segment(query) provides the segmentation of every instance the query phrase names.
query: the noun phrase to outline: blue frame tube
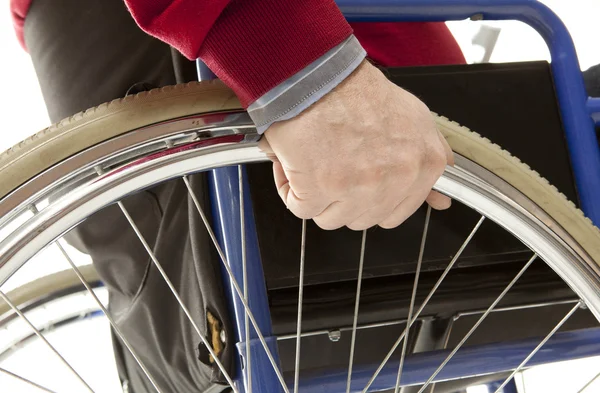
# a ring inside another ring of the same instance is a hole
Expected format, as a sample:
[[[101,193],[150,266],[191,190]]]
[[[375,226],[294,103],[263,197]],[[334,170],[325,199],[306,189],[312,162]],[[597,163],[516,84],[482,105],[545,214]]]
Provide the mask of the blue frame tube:
[[[587,102],[587,106],[591,116],[597,126],[600,126],[600,98],[589,98]]]
[[[514,370],[540,342],[541,337],[517,341],[462,347],[433,381],[439,382],[472,376],[496,374]],[[557,333],[528,363],[528,367],[560,361],[571,360],[600,355],[600,327],[570,332]],[[404,364],[402,379],[402,386],[419,385],[425,383],[451,351],[436,351],[415,354],[407,357]],[[340,393],[346,391],[347,370],[338,370],[338,372],[324,372],[310,377],[306,376],[300,380],[300,393]],[[371,386],[369,391],[381,391],[393,389],[396,382],[398,367],[396,362],[389,362]],[[375,371],[376,365],[354,366],[351,393],[361,392]]]
[[[209,172],[209,187],[214,229],[218,240],[226,256],[238,284],[243,290],[243,280],[239,189],[238,166],[215,169]],[[276,361],[279,362],[276,341],[272,333],[270,313],[255,224],[247,177],[244,168],[243,175],[247,270],[248,296],[250,308],[257,322],[258,327],[265,338]],[[266,353],[257,338],[256,332],[249,323],[251,343],[253,391],[275,393],[283,391]],[[222,274],[225,285],[227,299],[235,321],[235,341],[244,363],[248,364],[244,343],[246,329],[244,305],[235,292],[226,270],[222,268]],[[237,387],[240,392],[248,391],[244,385],[248,368],[243,366],[236,356],[237,370]]]
[[[440,21],[463,20],[477,15],[485,20],[518,20],[531,26],[544,38],[551,52],[553,77],[563,125],[567,141],[576,184],[582,209],[596,225],[600,225],[600,152],[594,129],[594,123],[590,117],[587,105],[587,96],[574,44],[566,27],[556,14],[543,4],[534,0],[338,0],[337,4],[349,21],[369,21],[373,22],[394,21]]]

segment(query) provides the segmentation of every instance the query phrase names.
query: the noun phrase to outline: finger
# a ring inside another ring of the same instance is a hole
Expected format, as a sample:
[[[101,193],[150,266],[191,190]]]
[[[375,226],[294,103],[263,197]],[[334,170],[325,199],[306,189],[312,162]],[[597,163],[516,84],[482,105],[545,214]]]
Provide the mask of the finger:
[[[356,206],[346,201],[336,201],[331,204],[321,213],[313,218],[316,224],[321,228],[325,230],[332,230],[340,228],[352,222],[362,214],[363,210],[358,209]]]
[[[444,210],[448,209],[451,205],[451,199],[448,197],[436,191],[432,190],[427,197],[426,201],[433,209],[438,210]]]
[[[273,163],[273,169],[275,184],[279,195],[289,210],[298,217],[304,219],[310,219],[321,213],[332,202],[321,198],[313,196],[308,196],[301,198],[294,192],[286,175],[282,165],[278,160]]]
[[[273,162],[273,172],[275,185],[278,191],[280,196],[285,203],[286,199],[284,196],[288,194],[282,194],[282,188],[289,185],[289,181],[286,175],[282,165],[279,161]]]
[[[387,202],[387,203],[378,205],[374,207],[367,210],[354,220],[347,224],[347,228],[354,230],[362,230],[370,228],[376,225],[387,218],[394,210],[395,204]]]
[[[418,209],[423,203],[429,192],[429,189],[425,189],[416,194],[413,194],[400,203],[387,217],[378,223],[379,226],[385,229],[391,229],[400,225]]]
[[[258,144],[258,148],[267,155],[268,158],[273,161],[278,161],[275,153],[269,143],[266,137],[262,137],[259,142]]]
[[[447,165],[454,166],[454,153],[452,149],[442,134],[438,131],[438,138],[439,136],[441,142],[444,147],[446,154],[447,161]]]

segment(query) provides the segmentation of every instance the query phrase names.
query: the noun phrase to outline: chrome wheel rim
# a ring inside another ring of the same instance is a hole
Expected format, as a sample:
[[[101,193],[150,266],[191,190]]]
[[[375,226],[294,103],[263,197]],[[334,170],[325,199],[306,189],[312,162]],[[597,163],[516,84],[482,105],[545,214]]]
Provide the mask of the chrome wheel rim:
[[[4,237],[0,244],[0,284],[4,283],[9,277],[38,252],[64,235],[67,231],[92,214],[128,195],[162,182],[198,172],[231,165],[265,162],[268,157],[257,148],[257,136],[247,116],[242,112],[230,114],[216,123],[207,116],[199,116],[157,124],[138,130],[91,148],[50,169],[13,192],[0,202],[0,210],[4,215],[0,222],[0,232]],[[600,321],[600,270],[595,263],[571,237],[547,214],[530,200],[504,181],[466,158],[457,155],[455,167],[449,167],[434,188],[464,204],[501,226],[542,258],[572,289]],[[32,190],[36,190],[29,197],[22,197]]]

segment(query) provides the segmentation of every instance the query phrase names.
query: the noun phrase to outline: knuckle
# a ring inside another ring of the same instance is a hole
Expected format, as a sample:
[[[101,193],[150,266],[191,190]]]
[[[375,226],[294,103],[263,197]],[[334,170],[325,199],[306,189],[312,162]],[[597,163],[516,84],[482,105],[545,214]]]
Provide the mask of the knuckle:
[[[399,199],[403,197],[408,187],[414,184],[419,178],[421,170],[421,164],[416,160],[412,160],[409,162],[407,162],[398,168],[395,172],[395,176],[393,186],[397,194],[396,199]]]
[[[413,183],[414,179],[417,178],[419,171],[419,164],[414,161],[416,160],[403,160],[402,162],[389,168],[387,177],[380,182],[380,189],[385,191],[387,195],[387,199],[394,199],[393,195],[396,195],[401,190]]]
[[[436,154],[436,155],[433,161],[433,167],[436,173],[440,175],[444,172],[446,165],[446,159],[445,154]]]
[[[438,176],[442,174],[444,171],[447,163],[447,159],[445,151],[441,145],[439,144],[433,146],[426,159],[426,165],[428,168],[430,170]]]
[[[402,175],[412,173],[419,170],[420,162],[419,158],[422,154],[420,149],[413,149],[408,151],[407,151],[398,158],[397,163],[394,169],[398,173]]]
[[[377,169],[372,171],[366,171],[362,173],[356,183],[356,190],[361,192],[359,194],[370,194],[374,190],[379,188],[383,181],[382,168]]]
[[[418,99],[417,100],[417,104],[416,102],[417,109],[421,115],[428,119],[432,119],[431,111],[429,107],[422,101]]]

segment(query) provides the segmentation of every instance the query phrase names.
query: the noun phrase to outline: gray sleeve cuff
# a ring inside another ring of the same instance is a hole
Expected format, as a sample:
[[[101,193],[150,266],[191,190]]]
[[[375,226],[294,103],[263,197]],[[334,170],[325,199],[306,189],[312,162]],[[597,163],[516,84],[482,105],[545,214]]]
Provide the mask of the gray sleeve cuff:
[[[351,36],[300,71],[259,98],[248,107],[248,113],[255,124],[258,132],[261,134],[267,130],[269,126],[276,122],[290,119],[298,115],[333,89],[347,77],[359,66],[366,56],[366,52],[353,34]]]

